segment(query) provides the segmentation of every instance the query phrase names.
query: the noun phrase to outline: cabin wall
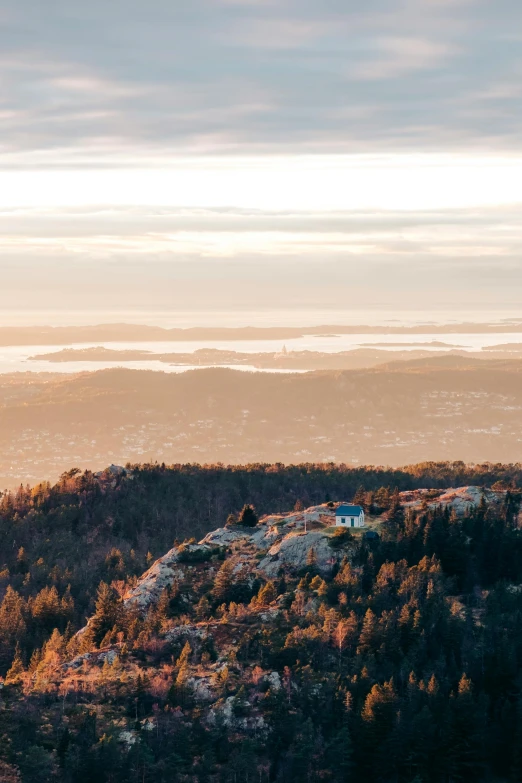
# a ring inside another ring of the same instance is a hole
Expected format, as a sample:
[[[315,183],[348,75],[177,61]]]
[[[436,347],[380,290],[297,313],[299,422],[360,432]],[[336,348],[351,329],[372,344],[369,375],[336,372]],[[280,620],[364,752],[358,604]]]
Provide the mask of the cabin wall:
[[[354,517],[344,516],[346,517],[336,516],[336,526],[347,527],[347,528],[354,527],[364,527],[364,516]],[[353,519],[353,524],[351,523]]]

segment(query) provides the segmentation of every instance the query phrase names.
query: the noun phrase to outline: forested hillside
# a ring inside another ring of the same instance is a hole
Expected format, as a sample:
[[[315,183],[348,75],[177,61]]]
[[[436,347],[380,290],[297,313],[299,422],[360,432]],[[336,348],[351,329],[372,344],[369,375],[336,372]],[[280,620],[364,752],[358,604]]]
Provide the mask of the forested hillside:
[[[342,781],[514,781],[522,779],[519,747],[522,736],[522,629],[522,534],[518,527],[522,467],[517,465],[475,466],[430,463],[397,471],[353,470],[340,466],[130,467],[127,475],[113,469],[97,477],[72,470],[55,487],[41,486],[1,498],[1,540],[0,668],[6,679],[0,694],[0,779],[5,780],[78,782],[173,781],[180,783]],[[364,505],[374,537],[328,527],[333,501],[353,498]],[[481,502],[464,510],[440,505],[435,489],[471,483],[496,487],[496,503]],[[131,598],[161,576],[163,588],[143,604]],[[175,538],[180,542],[141,582],[136,579],[154,558],[172,547]],[[398,491],[431,487],[413,507]],[[325,502],[323,515],[314,512],[304,529],[302,507]],[[226,531],[208,536],[200,547],[190,542],[227,521]],[[287,558],[298,544],[307,553],[303,562]],[[261,518],[297,507],[291,516]],[[256,512],[239,512],[246,502],[255,504]],[[90,616],[86,631],[75,634]]]
[[[4,590],[9,584],[26,599],[34,599],[42,591],[55,586],[60,596],[70,593],[68,620],[77,628],[92,607],[99,580],[131,578],[142,573],[151,561],[170,549],[176,540],[200,536],[224,524],[229,514],[237,513],[246,504],[254,504],[258,514],[276,513],[293,508],[297,504],[306,506],[331,500],[351,499],[361,487],[367,492],[366,507],[370,508],[380,488],[405,490],[423,487],[442,488],[472,484],[491,486],[500,481],[509,486],[522,486],[522,465],[469,465],[458,463],[425,463],[398,470],[310,464],[288,466],[255,464],[243,466],[155,465],[129,466],[130,478],[107,470],[99,476],[73,469],[62,475],[60,481],[52,486],[46,483],[5,493],[0,500],[0,583]]]

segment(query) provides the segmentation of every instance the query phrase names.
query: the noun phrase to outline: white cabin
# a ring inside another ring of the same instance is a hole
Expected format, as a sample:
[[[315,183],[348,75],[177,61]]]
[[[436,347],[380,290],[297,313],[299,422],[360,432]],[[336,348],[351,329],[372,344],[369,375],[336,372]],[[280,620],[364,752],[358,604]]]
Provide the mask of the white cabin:
[[[335,521],[336,526],[350,527],[355,528],[360,528],[365,526],[365,516],[363,508],[361,506],[355,505],[341,504],[336,510],[335,514],[336,522]]]

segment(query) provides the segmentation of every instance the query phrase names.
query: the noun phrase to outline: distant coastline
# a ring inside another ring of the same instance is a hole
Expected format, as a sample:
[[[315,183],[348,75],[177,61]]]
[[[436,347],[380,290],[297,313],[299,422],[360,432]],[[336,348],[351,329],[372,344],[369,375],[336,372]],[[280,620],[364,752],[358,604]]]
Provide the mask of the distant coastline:
[[[494,322],[486,323],[466,322],[449,324],[391,325],[329,325],[294,327],[209,327],[167,328],[135,324],[103,324],[88,326],[74,326],[0,327],[0,346],[20,346],[24,345],[45,346],[99,342],[130,342],[145,341],[154,342],[215,341],[288,340],[308,336],[364,334],[399,335],[412,335],[435,334],[439,335],[488,333],[493,334],[522,334],[522,321],[512,322]]]
[[[298,351],[245,353],[232,350],[206,348],[187,353],[155,353],[151,351],[130,349],[116,350],[101,346],[81,348],[65,348],[58,351],[30,356],[28,360],[56,364],[71,362],[99,363],[106,362],[141,362],[154,360],[164,364],[189,367],[244,366],[261,370],[274,370],[299,371],[367,369],[385,364],[429,360],[449,360],[452,364],[456,358],[473,361],[504,360],[510,354],[521,355],[522,344],[515,344],[507,348],[503,345],[480,351],[454,350],[433,350],[433,343],[430,350],[419,344],[419,349],[411,348],[413,344],[407,343],[408,350],[390,350],[377,346],[373,348],[369,346],[331,353],[306,350]]]

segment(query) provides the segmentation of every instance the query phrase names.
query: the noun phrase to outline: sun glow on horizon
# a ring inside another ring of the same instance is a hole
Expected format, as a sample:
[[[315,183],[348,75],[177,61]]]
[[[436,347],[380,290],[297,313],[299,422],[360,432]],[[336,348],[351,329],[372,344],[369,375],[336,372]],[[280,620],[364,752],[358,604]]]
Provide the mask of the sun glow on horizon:
[[[455,155],[422,155],[350,156],[313,156],[241,158],[189,158],[167,162],[164,168],[133,168],[0,170],[0,207],[9,209],[28,207],[78,207],[86,205],[129,205],[211,208],[233,207],[264,210],[317,211],[370,209],[380,210],[449,209],[522,203],[522,157],[482,157]]]

